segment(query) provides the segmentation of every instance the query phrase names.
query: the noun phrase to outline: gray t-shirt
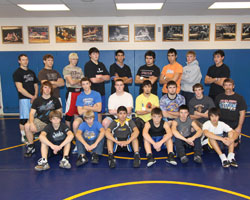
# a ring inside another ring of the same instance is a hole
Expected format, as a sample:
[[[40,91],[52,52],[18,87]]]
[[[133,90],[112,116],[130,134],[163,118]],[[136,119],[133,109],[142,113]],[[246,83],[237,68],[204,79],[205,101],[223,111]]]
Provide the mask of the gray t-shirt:
[[[185,122],[182,122],[180,119],[180,118],[175,119],[175,120],[177,123],[177,129],[180,134],[184,137],[186,138],[190,136],[191,135],[192,121],[189,116]]]
[[[215,105],[213,101],[210,97],[206,96],[205,97],[204,95],[202,99],[198,99],[195,97],[194,97],[189,101],[189,105],[190,115],[193,115],[195,110],[196,111],[197,111],[201,113],[205,113],[208,110],[213,107],[215,107]],[[200,118],[196,120],[203,124],[205,122],[209,119],[206,118]]]

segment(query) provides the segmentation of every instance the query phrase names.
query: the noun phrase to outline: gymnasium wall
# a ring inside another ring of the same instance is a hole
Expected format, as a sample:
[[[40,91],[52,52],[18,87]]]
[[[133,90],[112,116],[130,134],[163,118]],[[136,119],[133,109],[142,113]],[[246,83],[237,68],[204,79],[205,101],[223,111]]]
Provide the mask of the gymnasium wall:
[[[197,54],[197,58],[200,63],[203,78],[202,82],[204,82],[204,78],[206,74],[208,67],[213,64],[213,60],[212,53],[219,48],[225,50],[225,63],[230,67],[231,73],[231,77],[235,80],[236,86],[236,91],[245,97],[248,107],[250,111],[250,92],[248,88],[250,85],[250,80],[248,77],[250,73],[250,41],[241,41],[240,36],[242,23],[250,23],[250,15],[248,16],[176,16],[154,17],[114,17],[92,18],[34,18],[30,19],[22,18],[0,18],[0,26],[23,26],[24,44],[4,44],[0,43],[0,72],[2,79],[2,90],[4,109],[4,113],[18,113],[18,98],[16,89],[12,79],[12,74],[18,66],[17,58],[20,53],[26,53],[30,61],[29,67],[37,74],[43,67],[42,58],[44,54],[49,53],[53,54],[55,59],[54,68],[62,74],[63,67],[68,64],[68,54],[71,52],[77,52],[80,58],[78,65],[83,68],[84,64],[89,60],[88,53],[89,48],[95,46],[100,49],[100,61],[104,63],[109,71],[109,66],[114,62],[114,52],[118,49],[124,49],[126,57],[125,63],[130,66],[134,78],[138,68],[144,64],[144,53],[149,49],[155,50],[156,54],[156,65],[161,69],[168,63],[166,55],[168,49],[172,47],[177,49],[178,53],[178,62],[185,66],[185,55],[188,50],[195,50]],[[50,44],[29,44],[27,34],[27,26],[38,26],[41,25],[47,25],[50,29]],[[195,24],[210,23],[210,41],[202,42],[188,42],[188,24]],[[214,41],[215,23],[237,23],[237,30],[236,41]],[[104,42],[100,43],[82,43],[81,25],[103,25],[104,33]],[[134,24],[156,24],[156,42],[134,42]],[[77,43],[55,43],[55,25],[77,25]],[[184,41],[180,42],[162,42],[162,24],[184,24]],[[109,24],[129,24],[130,42],[108,42],[108,31],[107,29]],[[138,96],[139,86],[132,84],[129,88],[134,97]],[[106,85],[106,95],[108,99],[110,92],[110,81]],[[61,96],[64,104],[64,99],[66,91],[65,87],[61,89]],[[207,85],[205,88],[205,94],[209,94]],[[159,97],[161,95],[161,85],[158,90]],[[2,37],[0,32],[0,39]]]

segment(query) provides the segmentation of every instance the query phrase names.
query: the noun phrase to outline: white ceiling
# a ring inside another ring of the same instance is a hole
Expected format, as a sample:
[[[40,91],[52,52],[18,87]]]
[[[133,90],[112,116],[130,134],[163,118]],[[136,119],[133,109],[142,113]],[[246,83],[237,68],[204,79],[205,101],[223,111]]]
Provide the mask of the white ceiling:
[[[0,0],[0,18],[14,18],[37,17],[97,17],[106,16],[104,17],[113,16],[176,16],[199,15],[197,16],[206,15],[250,15],[250,9],[226,10],[208,10],[208,7],[213,4],[216,0],[46,0],[41,1],[33,0]],[[36,4],[43,3],[65,3],[70,9],[70,11],[50,12],[29,12],[20,8],[16,5],[21,3],[25,3],[27,4],[32,3]],[[114,3],[126,3],[135,2],[141,3],[154,2],[163,2],[164,4],[162,10],[158,11],[117,11]],[[237,0],[217,0],[221,2],[228,2],[235,1]],[[250,0],[240,0],[241,2]]]

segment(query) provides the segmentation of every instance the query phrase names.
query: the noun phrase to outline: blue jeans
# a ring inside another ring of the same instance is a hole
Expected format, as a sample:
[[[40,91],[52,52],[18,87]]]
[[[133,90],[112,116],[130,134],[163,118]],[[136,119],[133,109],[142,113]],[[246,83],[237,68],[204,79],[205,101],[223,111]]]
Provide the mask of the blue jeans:
[[[98,144],[96,148],[91,151],[95,153],[97,153],[95,154],[101,155],[103,151],[104,141],[104,137]],[[86,153],[86,149],[82,143],[80,141],[76,140],[76,144],[77,148],[78,156],[82,154],[85,154]],[[90,145],[91,145],[97,140],[88,140],[85,138],[83,139]]]

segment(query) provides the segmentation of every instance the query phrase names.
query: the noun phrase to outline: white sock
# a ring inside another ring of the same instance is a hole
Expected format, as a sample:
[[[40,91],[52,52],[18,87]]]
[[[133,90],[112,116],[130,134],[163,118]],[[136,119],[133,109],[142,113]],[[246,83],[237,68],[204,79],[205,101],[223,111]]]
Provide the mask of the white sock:
[[[223,161],[227,160],[227,158],[225,154],[222,154],[218,156],[220,157],[222,164],[223,162]]]
[[[227,157],[229,161],[232,161],[232,159],[235,159],[235,153],[230,152],[228,155],[228,157]]]
[[[26,131],[22,130],[20,131],[22,136],[25,136],[25,132]]]

